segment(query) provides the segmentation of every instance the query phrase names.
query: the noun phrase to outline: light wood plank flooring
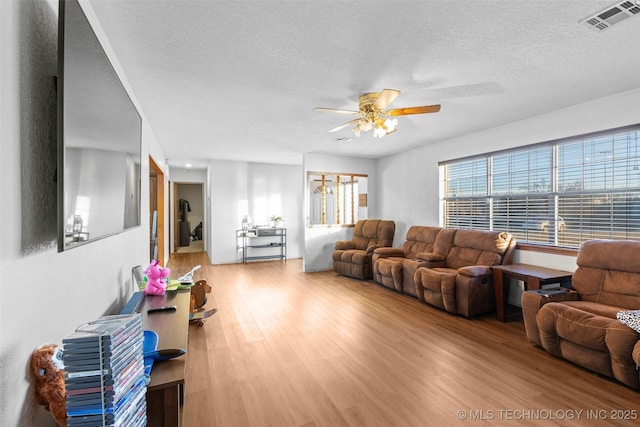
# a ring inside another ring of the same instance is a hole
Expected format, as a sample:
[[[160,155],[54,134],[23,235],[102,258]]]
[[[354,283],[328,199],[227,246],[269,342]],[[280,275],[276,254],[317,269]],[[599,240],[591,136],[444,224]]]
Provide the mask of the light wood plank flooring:
[[[493,313],[471,320],[449,314],[370,282],[338,276],[334,272],[302,273],[301,259],[211,266],[204,253],[173,254],[169,263],[175,278],[201,263],[195,279],[205,278],[213,287],[206,306],[218,308],[218,313],[206,321],[203,327],[191,324],[183,424],[188,427],[209,426],[377,426],[530,425],[535,426],[638,425],[640,416],[640,393],[550,355],[526,341],[522,321],[498,322]],[[613,420],[616,416],[637,419],[625,421]]]

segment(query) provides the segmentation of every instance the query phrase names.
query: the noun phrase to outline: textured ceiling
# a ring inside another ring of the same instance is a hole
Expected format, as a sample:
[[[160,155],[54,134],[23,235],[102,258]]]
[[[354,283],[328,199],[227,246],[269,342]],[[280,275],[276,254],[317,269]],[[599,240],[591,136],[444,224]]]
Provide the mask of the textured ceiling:
[[[611,5],[612,1],[567,0],[375,1],[234,1],[89,0],[170,165],[182,167],[186,161],[203,167],[210,158],[300,165],[305,151],[374,158],[470,133],[640,87],[640,16],[632,17],[599,34],[577,22]],[[399,117],[398,132],[378,140],[368,132],[357,139],[348,128],[333,134],[326,130],[350,120],[349,116],[311,111],[317,106],[357,110],[357,98],[362,92],[380,91],[386,87],[402,91],[391,107],[442,104],[441,113]],[[352,138],[350,142],[337,142],[340,137]]]

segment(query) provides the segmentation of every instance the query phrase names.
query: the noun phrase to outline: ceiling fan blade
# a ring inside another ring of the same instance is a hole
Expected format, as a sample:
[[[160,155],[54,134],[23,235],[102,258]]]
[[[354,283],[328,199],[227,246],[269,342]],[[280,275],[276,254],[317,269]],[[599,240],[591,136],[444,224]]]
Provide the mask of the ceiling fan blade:
[[[441,105],[437,104],[438,105],[422,106],[395,109],[384,112],[385,115],[392,116],[397,116],[417,114],[431,113],[435,113],[440,111]]]
[[[400,93],[400,91],[391,89],[384,89],[378,96],[378,97],[373,105],[373,109],[383,110],[393,102]]]
[[[316,111],[331,112],[336,113],[354,115],[360,114],[360,111],[346,110],[329,108],[317,107],[313,110]]]
[[[327,132],[335,132],[355,124],[360,120],[362,119],[358,118],[348,122],[331,129]]]

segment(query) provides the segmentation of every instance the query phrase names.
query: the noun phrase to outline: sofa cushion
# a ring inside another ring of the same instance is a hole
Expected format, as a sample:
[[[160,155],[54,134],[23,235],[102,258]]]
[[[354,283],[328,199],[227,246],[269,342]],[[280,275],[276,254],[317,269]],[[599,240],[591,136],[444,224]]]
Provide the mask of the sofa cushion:
[[[542,346],[551,354],[564,358],[599,373],[616,378],[622,382],[633,387],[639,387],[639,379],[635,364],[631,356],[638,341],[639,337],[636,332],[622,324],[615,318],[592,313],[582,308],[593,308],[593,305],[581,304],[577,301],[570,302],[551,302],[543,305],[538,314],[537,320]]]
[[[355,245],[355,249],[366,250],[372,237],[375,236],[375,232],[380,220],[371,219],[373,220],[358,220],[354,227],[352,240]]]
[[[591,301],[607,305],[620,307],[624,309],[635,309],[640,307],[640,260],[637,255],[640,251],[640,241],[618,241],[592,240],[583,243],[581,247],[576,261],[578,266],[572,278],[572,285],[580,295],[582,300]]]
[[[543,306],[539,312],[537,320],[543,347],[552,354],[561,355],[560,343],[559,339],[567,340],[591,349],[607,353],[607,346],[605,340],[607,328],[614,323],[620,323],[610,318],[596,315],[564,303],[551,302]]]
[[[429,253],[434,251],[434,244],[439,233],[442,229],[441,227],[421,226],[411,226],[407,232],[406,240],[403,244],[402,249],[403,249],[405,258],[414,259],[418,253],[429,252]]]
[[[422,288],[423,298],[425,302],[453,313],[457,313],[456,306],[456,295],[455,290],[457,270],[448,268],[419,268],[415,274],[421,276],[414,279],[415,283],[420,283]]]
[[[380,273],[386,276],[392,276],[394,270],[401,271],[403,261],[406,259],[402,257],[388,257],[386,258],[381,258],[377,260],[377,268]]]
[[[359,220],[354,227],[353,239],[356,249],[371,251],[378,247],[388,247],[393,245],[393,238],[395,231],[395,222],[386,220],[372,219],[367,220]]]
[[[619,307],[611,306],[603,304],[596,303],[591,301],[577,300],[567,301],[564,302],[567,306],[574,307],[580,310],[599,316],[606,317],[610,319],[616,319],[616,315],[622,309]]]
[[[354,249],[352,250],[346,250],[341,253],[339,259],[341,262],[353,264],[360,265],[371,262],[371,257],[365,251]]]
[[[453,245],[447,255],[447,267],[455,269],[467,266],[478,265],[483,265],[488,266],[500,264],[502,261],[502,256],[510,246],[513,237],[507,232],[472,230],[461,229],[456,231],[453,241]]]
[[[580,293],[582,300],[592,301],[598,303],[622,307],[628,309],[632,309],[640,307],[640,273],[633,273],[617,271],[609,271],[591,267],[579,266],[573,276],[572,281],[573,287]]]

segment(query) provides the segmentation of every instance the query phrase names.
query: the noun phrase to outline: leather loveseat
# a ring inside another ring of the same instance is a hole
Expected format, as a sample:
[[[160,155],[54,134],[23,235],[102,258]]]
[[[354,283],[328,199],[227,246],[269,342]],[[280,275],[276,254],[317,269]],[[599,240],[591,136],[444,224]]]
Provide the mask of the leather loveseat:
[[[495,309],[495,299],[491,266],[511,263],[516,243],[515,238],[508,232],[461,229],[454,229],[453,241],[445,255],[438,253],[423,253],[415,255],[425,263],[417,269],[414,276],[416,293],[419,300],[447,311],[468,317]]]
[[[640,388],[640,335],[617,319],[617,314],[640,309],[640,241],[591,240],[583,243],[577,255],[577,269],[572,278],[572,291],[556,295],[547,296],[538,291],[525,291],[522,296],[522,306],[525,328],[528,340],[542,347],[551,354],[565,359],[605,376],[611,377],[631,387]]]
[[[418,268],[427,264],[427,262],[417,258],[418,253],[432,253],[446,255],[450,248],[456,230],[433,226],[412,226],[408,230],[401,248],[386,247],[375,249],[373,256],[373,280],[382,285],[402,293],[417,296],[414,280],[415,273]]]
[[[370,219],[357,221],[354,227],[352,240],[340,240],[335,243],[335,248],[332,255],[333,263],[333,268],[335,272],[342,275],[360,279],[367,280],[372,278],[372,257],[375,249],[382,247],[388,247],[392,246],[395,232],[395,222],[390,220]]]

